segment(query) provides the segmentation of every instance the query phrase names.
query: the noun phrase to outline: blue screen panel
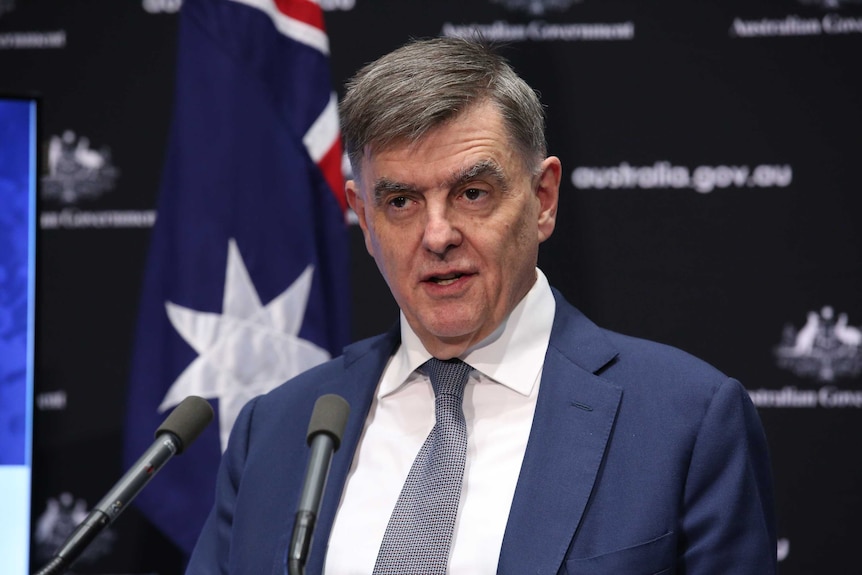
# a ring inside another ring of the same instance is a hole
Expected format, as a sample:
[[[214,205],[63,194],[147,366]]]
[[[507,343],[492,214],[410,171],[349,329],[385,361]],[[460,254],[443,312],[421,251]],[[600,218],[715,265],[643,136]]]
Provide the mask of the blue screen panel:
[[[38,142],[37,127],[38,102],[32,99],[0,97],[0,519],[0,574],[23,575],[29,572],[28,563],[30,520],[32,409],[34,361],[34,296],[37,159]]]

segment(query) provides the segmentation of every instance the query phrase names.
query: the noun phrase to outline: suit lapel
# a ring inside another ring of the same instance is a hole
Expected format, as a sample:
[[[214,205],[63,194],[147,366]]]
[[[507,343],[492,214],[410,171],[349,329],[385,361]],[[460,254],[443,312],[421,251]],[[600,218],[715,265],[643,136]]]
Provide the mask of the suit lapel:
[[[619,388],[594,374],[615,358],[616,352],[597,327],[571,306],[555,291],[557,306],[549,348],[546,356],[534,419],[503,541],[497,573],[557,574],[582,517],[597,477],[616,416],[622,392]]]

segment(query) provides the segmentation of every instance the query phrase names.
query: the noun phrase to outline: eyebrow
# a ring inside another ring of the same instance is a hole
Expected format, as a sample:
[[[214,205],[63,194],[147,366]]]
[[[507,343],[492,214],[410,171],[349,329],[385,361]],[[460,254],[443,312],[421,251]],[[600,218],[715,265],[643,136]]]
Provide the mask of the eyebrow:
[[[510,190],[510,182],[501,166],[495,161],[491,159],[484,159],[470,166],[454,171],[443,184],[445,188],[452,189],[466,184],[474,180],[484,177],[494,180],[504,192]],[[374,202],[379,204],[385,196],[410,193],[417,191],[416,187],[410,184],[399,182],[383,177],[375,181],[373,189]]]
[[[458,187],[471,181],[477,179],[484,177],[494,180],[504,192],[510,188],[509,180],[501,166],[495,161],[489,158],[480,161],[473,165],[454,172],[447,182],[446,185],[450,188]]]
[[[383,198],[390,195],[395,194],[395,195],[409,193],[415,191],[415,187],[408,184],[394,181],[384,177],[382,177],[375,181],[373,189],[373,195],[375,203],[379,205]]]

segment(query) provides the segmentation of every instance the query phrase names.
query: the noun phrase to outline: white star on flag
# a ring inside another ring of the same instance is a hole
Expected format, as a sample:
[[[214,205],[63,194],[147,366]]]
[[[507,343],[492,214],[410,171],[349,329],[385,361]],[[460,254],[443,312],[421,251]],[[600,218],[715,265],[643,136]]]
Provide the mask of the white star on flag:
[[[234,239],[229,239],[222,314],[197,311],[169,302],[165,303],[168,316],[175,329],[198,354],[197,358],[186,368],[169,389],[158,410],[162,412],[178,404],[189,395],[218,399],[221,450],[225,450],[232,426],[242,406],[253,397],[267,392],[294,376],[329,359],[329,353],[311,342],[298,337],[308,300],[314,269],[309,265],[291,286],[263,307]]]

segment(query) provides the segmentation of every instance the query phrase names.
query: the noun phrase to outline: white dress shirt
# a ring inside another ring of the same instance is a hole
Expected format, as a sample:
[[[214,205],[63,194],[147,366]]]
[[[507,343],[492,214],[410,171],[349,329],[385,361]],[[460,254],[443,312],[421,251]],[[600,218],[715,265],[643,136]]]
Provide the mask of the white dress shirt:
[[[537,268],[537,281],[502,326],[460,358],[473,367],[463,398],[468,435],[467,457],[458,516],[450,553],[449,574],[495,574],[508,516],[533,419],[543,363],[555,313],[555,302],[545,275]],[[385,368],[369,412],[338,509],[329,542],[324,571],[325,575],[366,575],[371,574],[386,526],[414,459],[434,424],[434,394],[428,377],[416,370],[431,357],[401,314],[402,343]]]

